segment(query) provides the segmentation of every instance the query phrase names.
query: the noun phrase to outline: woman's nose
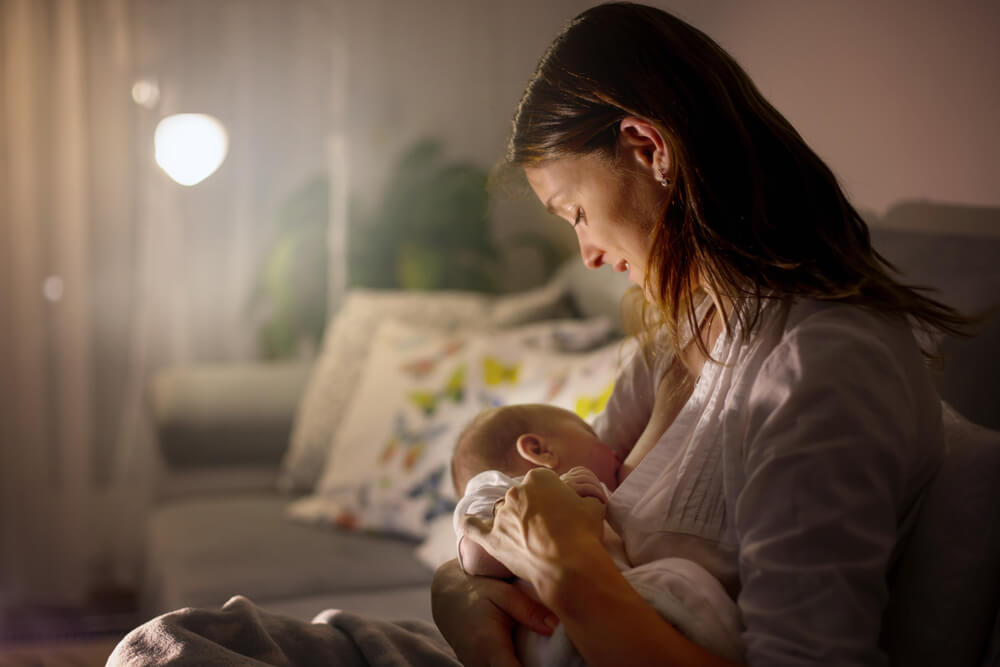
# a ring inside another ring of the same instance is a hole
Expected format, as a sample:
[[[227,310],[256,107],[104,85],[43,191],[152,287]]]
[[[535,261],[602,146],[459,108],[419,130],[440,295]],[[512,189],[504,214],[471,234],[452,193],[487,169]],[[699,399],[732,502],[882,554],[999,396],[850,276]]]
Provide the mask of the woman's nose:
[[[603,252],[593,244],[588,242],[582,237],[579,238],[580,252],[581,256],[584,263],[587,268],[596,269],[603,265]]]

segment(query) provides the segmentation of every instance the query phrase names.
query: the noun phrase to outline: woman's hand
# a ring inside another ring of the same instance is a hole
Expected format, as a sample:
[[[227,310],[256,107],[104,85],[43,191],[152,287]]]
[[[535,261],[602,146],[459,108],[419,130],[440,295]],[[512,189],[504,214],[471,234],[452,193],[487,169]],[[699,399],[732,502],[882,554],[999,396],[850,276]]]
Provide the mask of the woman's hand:
[[[550,635],[557,622],[556,618],[543,606],[509,583],[501,580],[464,574],[456,559],[443,564],[437,571],[432,584],[432,609],[434,619],[440,631],[455,651],[458,658],[466,667],[521,667],[514,653],[512,638],[512,627],[518,622],[541,634]]]
[[[546,601],[546,591],[558,583],[560,570],[573,558],[584,551],[603,550],[600,541],[603,533],[604,503],[592,496],[582,497],[549,469],[537,468],[528,472],[521,484],[509,490],[503,501],[497,504],[492,523],[471,517],[466,518],[465,537],[477,542],[518,577],[532,583],[542,599]]]

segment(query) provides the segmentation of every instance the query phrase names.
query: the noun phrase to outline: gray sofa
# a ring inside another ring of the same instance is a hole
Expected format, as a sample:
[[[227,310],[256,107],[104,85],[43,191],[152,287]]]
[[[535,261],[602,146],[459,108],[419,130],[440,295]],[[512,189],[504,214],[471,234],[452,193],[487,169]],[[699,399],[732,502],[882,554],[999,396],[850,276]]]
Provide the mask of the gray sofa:
[[[299,399],[311,372],[304,364],[259,364],[165,368],[153,381],[151,400],[164,465],[158,503],[148,519],[142,597],[146,617],[181,606],[217,606],[239,593],[270,609],[308,619],[326,607],[338,607],[385,617],[431,617],[428,590],[433,572],[414,556],[415,542],[294,523],[283,514],[290,497],[275,490],[275,482]],[[917,202],[898,204],[872,226],[875,246],[902,270],[908,282],[938,288],[942,299],[968,312],[986,313],[979,335],[972,339],[946,339],[940,343],[945,363],[935,373],[943,398],[971,421],[1000,431],[1000,211]],[[897,647],[911,645],[916,632],[934,638],[962,618],[957,635],[938,640],[964,646],[950,664],[978,664],[988,653],[997,658],[996,601],[1000,591],[1000,504],[993,488],[1000,488],[1000,466],[993,446],[969,471],[942,474],[934,506],[924,512],[953,527],[946,539],[965,548],[963,566],[976,583],[941,593],[959,597],[929,613],[915,605],[932,603],[921,595],[899,596],[886,625],[887,644]],[[580,315],[617,314],[618,298],[626,285],[606,271],[588,272],[576,261],[567,270],[567,305]],[[928,544],[907,549],[920,554],[907,559],[900,578],[920,581],[944,574],[933,570],[954,565],[939,555],[940,530],[928,528],[920,538]],[[961,500],[966,523],[957,535],[953,486],[974,494]],[[922,629],[931,622],[940,626],[929,635]],[[927,661],[936,654],[920,649]],[[981,477],[970,486],[968,475]]]

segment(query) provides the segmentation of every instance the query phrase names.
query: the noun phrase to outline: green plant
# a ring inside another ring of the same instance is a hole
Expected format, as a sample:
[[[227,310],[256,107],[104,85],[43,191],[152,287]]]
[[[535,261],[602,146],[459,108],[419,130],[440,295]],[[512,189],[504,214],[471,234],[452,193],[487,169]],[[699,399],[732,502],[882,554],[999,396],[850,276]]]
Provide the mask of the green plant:
[[[327,316],[328,253],[327,248],[328,210],[328,183],[325,175],[316,178],[294,193],[278,208],[276,237],[260,268],[250,301],[251,311],[263,314],[258,331],[258,350],[262,358],[270,359],[294,357],[304,342],[315,345],[321,339]]]
[[[379,288],[496,290],[501,252],[491,239],[486,170],[469,163],[445,161],[440,142],[428,139],[418,142],[402,155],[381,199],[368,216],[355,209],[349,233],[349,285]]]
[[[544,275],[549,275],[565,254],[547,237],[526,231],[514,235],[501,246],[492,241],[487,171],[473,164],[445,160],[440,142],[425,138],[403,153],[381,199],[368,215],[353,205],[348,233],[348,286],[396,289],[455,289],[491,292],[499,289],[508,251],[516,247],[533,247],[539,254]],[[327,318],[329,185],[324,174],[291,195],[279,208],[275,240],[262,262],[250,300],[250,308],[259,319],[258,346],[260,357],[270,359],[296,356],[303,344],[319,345]]]

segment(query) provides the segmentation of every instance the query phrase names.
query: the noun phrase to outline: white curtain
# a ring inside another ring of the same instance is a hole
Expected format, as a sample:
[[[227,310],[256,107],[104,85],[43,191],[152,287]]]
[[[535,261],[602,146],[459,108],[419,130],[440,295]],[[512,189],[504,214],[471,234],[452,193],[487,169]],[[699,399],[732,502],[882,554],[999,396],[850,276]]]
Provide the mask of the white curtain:
[[[134,584],[142,519],[154,488],[157,460],[144,396],[152,371],[171,363],[235,361],[254,357],[256,331],[247,304],[255,273],[275,230],[275,211],[282,200],[326,169],[331,78],[330,9],[326,2],[99,0],[0,0],[0,429],[0,601],[75,601],[99,584]],[[212,113],[228,128],[230,154],[217,174],[189,189],[171,182],[153,163],[152,132],[160,117],[188,111]],[[130,90],[138,79],[158,84],[159,98],[147,108],[134,103]]]

